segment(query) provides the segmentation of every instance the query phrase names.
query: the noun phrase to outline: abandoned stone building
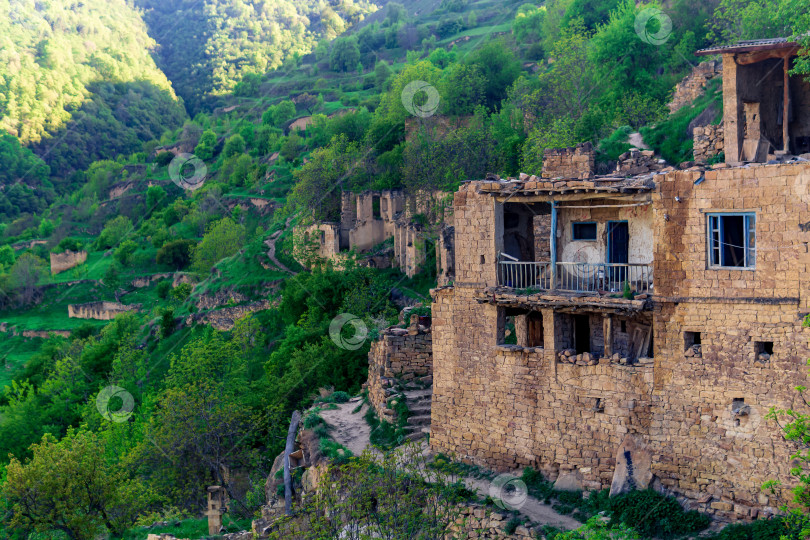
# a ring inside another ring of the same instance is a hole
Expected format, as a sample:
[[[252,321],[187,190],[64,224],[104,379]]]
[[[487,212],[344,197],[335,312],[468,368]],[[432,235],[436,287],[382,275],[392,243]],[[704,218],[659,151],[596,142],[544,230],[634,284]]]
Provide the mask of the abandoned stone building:
[[[439,282],[443,284],[451,282],[454,278],[452,213],[444,211],[443,200],[449,198],[449,194],[438,192],[426,197],[408,196],[401,190],[383,190],[358,193],[342,192],[340,222],[320,222],[304,227],[297,227],[294,235],[296,259],[307,267],[326,260],[339,267],[350,251],[367,255],[361,260],[367,265],[379,268],[399,267],[407,276],[412,277],[422,270],[427,260],[434,254]],[[375,252],[374,248],[393,238],[393,249],[385,248]]]
[[[785,38],[776,38],[741,42],[733,45],[702,50],[696,54],[706,56],[722,55],[724,155],[726,163],[734,165],[743,162],[766,162],[782,155],[800,155],[810,153],[810,82],[805,77],[790,74],[800,50],[800,45]]]

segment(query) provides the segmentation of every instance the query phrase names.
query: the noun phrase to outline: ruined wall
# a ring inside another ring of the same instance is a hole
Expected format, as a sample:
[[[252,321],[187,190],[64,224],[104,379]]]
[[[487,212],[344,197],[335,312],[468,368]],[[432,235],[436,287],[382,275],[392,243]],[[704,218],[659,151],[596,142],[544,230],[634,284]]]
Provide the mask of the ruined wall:
[[[115,302],[101,301],[103,302],[94,302],[82,304],[74,304],[68,305],[68,316],[71,318],[93,319],[102,320],[112,320],[118,315],[130,311],[139,311],[141,304],[126,305]]]
[[[560,361],[558,356],[565,344],[566,312],[542,309],[544,347],[498,346],[499,308],[481,299],[481,287],[492,282],[494,263],[478,259],[496,250],[497,203],[466,188],[456,195],[458,282],[452,287],[437,289],[433,294],[434,374],[431,437],[433,450],[450,453],[501,471],[530,466],[544,471],[553,479],[561,475],[591,490],[609,487],[627,445],[642,444],[646,458],[634,465],[649,474],[650,486],[679,496],[687,505],[729,522],[774,514],[791,495],[762,493],[761,484],[771,478],[793,486],[789,471],[794,446],[784,440],[778,425],[764,418],[770,408],[794,407],[801,403],[794,387],[808,384],[806,360],[810,355],[810,329],[802,328],[802,316],[810,310],[808,272],[810,164],[676,172],[661,177],[653,208],[655,292],[652,317],[654,361],[635,365],[618,365],[601,360],[592,366]],[[756,270],[707,269],[706,211],[756,211]],[[699,333],[699,355],[690,347]],[[622,314],[614,319],[614,338]],[[624,340],[632,330],[629,322]]]
[[[710,125],[695,127],[693,133],[693,145],[694,161],[705,164],[713,157],[724,151],[724,125]]]
[[[595,152],[591,143],[580,143],[576,147],[555,149],[545,149],[543,157],[543,167],[542,178],[568,178],[585,179],[593,176],[595,168]]]
[[[719,61],[708,61],[699,64],[693,68],[692,72],[676,85],[674,94],[671,102],[667,105],[671,114],[675,113],[684,106],[690,104],[705,93],[705,85],[711,80],[721,75],[723,64]]]
[[[418,330],[418,325],[412,325],[408,330],[396,328],[389,329],[380,334],[379,339],[373,342],[369,354],[369,374],[368,379],[369,401],[380,418],[392,423],[395,419],[389,411],[386,400],[386,388],[390,387],[394,379],[407,379],[433,374],[432,333]]]
[[[86,262],[87,256],[87,252],[84,250],[76,252],[70,251],[66,251],[62,253],[50,253],[50,264],[51,274],[54,275],[77,266]]]

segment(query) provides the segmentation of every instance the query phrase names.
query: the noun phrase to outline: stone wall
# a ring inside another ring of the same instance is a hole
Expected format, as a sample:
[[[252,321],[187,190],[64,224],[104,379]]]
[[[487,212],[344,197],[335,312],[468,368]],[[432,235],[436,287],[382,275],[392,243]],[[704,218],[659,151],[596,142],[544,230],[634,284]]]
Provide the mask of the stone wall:
[[[693,136],[694,162],[705,164],[713,157],[724,151],[724,125],[710,125],[694,128]]]
[[[671,115],[684,106],[690,104],[705,93],[705,86],[711,80],[722,75],[722,67],[723,65],[721,61],[711,61],[701,63],[693,68],[692,72],[676,85],[674,94],[672,99],[668,106]]]
[[[411,379],[432,374],[433,369],[431,333],[419,329],[418,325],[411,324],[409,329],[392,328],[383,332],[378,339],[372,343],[369,355],[369,373],[368,380],[369,400],[378,417],[392,423],[395,419],[393,411],[387,408],[387,390],[392,384],[394,379]]]
[[[776,513],[790,495],[763,493],[760,485],[772,478],[793,486],[789,471],[794,446],[785,441],[777,424],[765,418],[771,407],[786,408],[801,402],[794,388],[808,385],[806,360],[810,355],[810,330],[802,327],[803,315],[810,311],[810,255],[806,246],[810,244],[810,164],[671,172],[659,177],[652,208],[655,290],[651,311],[654,360],[630,366],[607,361],[570,363],[558,356],[571,341],[564,336],[572,302],[558,299],[559,308],[541,307],[543,347],[499,345],[504,310],[481,295],[483,287],[494,282],[495,264],[489,257],[498,251],[498,201],[467,183],[456,195],[456,264],[458,276],[455,286],[433,290],[434,376],[431,434],[431,448],[504,472],[528,466],[544,471],[553,480],[562,475],[588,489],[608,488],[631,468],[624,457],[628,447],[636,471],[643,471],[650,486],[676,495],[688,505],[726,521],[745,520]],[[756,212],[756,267],[752,269],[711,269],[707,262],[707,212]],[[613,325],[624,315],[616,311]]]
[[[591,143],[580,143],[576,147],[553,149],[545,149],[543,157],[543,167],[542,178],[568,178],[585,179],[590,178],[594,175],[595,167],[595,152]]]
[[[54,275],[82,264],[87,260],[87,252],[83,250],[76,252],[70,251],[66,251],[62,253],[50,253],[50,264],[51,274]]]
[[[103,302],[94,302],[83,304],[72,304],[68,306],[68,316],[71,318],[93,319],[102,320],[112,320],[118,315],[130,311],[136,311],[140,310],[141,304],[126,305],[115,302],[101,301]]]

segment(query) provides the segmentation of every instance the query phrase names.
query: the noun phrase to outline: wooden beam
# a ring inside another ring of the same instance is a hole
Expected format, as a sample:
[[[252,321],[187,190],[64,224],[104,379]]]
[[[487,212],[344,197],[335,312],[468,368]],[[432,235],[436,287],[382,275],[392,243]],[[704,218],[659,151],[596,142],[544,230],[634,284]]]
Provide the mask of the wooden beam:
[[[783,115],[783,150],[787,153],[789,153],[789,117],[790,95],[789,81],[790,61],[790,56],[784,56],[784,95],[783,102],[784,100]]]
[[[792,47],[794,48],[782,49],[777,49],[755,52],[741,53],[736,55],[735,58],[737,65],[749,65],[770,59],[775,59],[788,58],[798,53],[798,48]]]
[[[611,314],[606,314],[603,318],[604,349],[604,358],[610,358],[613,354],[613,318]]]

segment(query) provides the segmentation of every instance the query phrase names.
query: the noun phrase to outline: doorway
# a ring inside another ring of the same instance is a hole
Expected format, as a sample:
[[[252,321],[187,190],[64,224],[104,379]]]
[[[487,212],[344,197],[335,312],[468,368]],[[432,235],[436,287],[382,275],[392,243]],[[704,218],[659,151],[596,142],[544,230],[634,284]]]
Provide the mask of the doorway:
[[[607,224],[607,262],[610,264],[627,264],[629,261],[629,227],[627,221],[609,221]],[[627,278],[627,267],[610,267],[608,274],[610,285],[609,289],[614,291],[622,289]]]
[[[590,336],[591,338],[590,325],[590,317],[587,315],[574,315],[574,336],[576,353],[580,354],[591,351]]]

